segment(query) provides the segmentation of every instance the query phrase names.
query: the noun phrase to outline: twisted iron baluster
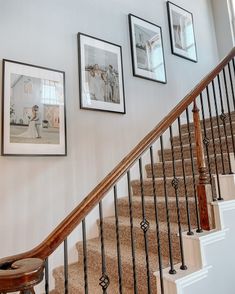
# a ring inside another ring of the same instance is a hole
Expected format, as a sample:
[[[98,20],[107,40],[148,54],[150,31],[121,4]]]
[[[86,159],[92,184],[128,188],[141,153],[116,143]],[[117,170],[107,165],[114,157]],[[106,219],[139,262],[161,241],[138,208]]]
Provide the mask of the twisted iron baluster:
[[[175,153],[173,145],[173,139],[172,130],[172,126],[169,127],[170,135],[171,148],[172,156],[173,174],[173,176],[172,185],[175,190],[176,203],[177,211],[177,217],[178,227],[180,246],[181,259],[182,265],[181,263],[180,269],[184,270],[188,269],[187,268],[186,264],[185,266],[184,251],[182,237],[182,232],[181,223],[180,212],[178,195],[179,181],[180,180],[176,177],[175,164]]]
[[[168,242],[169,254],[170,268],[169,273],[172,274],[176,274],[176,269],[175,271],[173,261],[172,246],[171,231],[169,215],[168,201],[166,185],[167,185],[166,181],[165,166],[164,151],[163,140],[162,136],[160,136],[161,154],[162,163],[163,173],[164,194],[165,199],[166,213],[167,224],[168,234]]]

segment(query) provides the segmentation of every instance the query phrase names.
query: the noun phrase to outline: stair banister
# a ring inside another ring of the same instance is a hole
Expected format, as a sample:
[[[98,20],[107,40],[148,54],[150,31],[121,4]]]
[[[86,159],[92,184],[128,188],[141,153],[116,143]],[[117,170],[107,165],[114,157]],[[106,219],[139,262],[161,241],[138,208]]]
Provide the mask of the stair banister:
[[[106,194],[140,157],[172,124],[202,92],[216,77],[235,56],[235,48],[233,48],[229,54],[220,62],[218,66],[207,75],[174,109],[131,151],[83,200],[53,231],[41,244],[27,252],[4,258],[0,260],[0,293],[5,290],[1,288],[4,283],[9,283],[12,277],[12,273],[15,270],[13,264],[17,261],[24,260],[28,258],[33,259],[40,259],[43,261],[55,251],[55,250],[82,221],[88,214],[102,199]],[[201,165],[201,181],[205,180],[202,168],[205,165]],[[25,282],[22,280],[21,290]],[[42,261],[41,268],[44,266]],[[21,274],[24,276],[25,272]],[[200,146],[201,144],[201,138],[200,140]]]

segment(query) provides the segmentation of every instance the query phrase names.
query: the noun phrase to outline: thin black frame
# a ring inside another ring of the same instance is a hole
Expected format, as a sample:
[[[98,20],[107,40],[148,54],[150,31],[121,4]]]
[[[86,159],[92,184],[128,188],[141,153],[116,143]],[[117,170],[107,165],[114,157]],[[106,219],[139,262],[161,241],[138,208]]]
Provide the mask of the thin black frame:
[[[31,157],[29,156],[38,157],[42,157],[67,156],[67,134],[66,113],[66,100],[65,79],[65,72],[63,71],[50,68],[31,64],[26,63],[8,59],[3,59],[2,62],[3,63],[2,68],[2,134],[1,139],[2,137],[1,146],[1,155],[4,156],[22,156]],[[5,66],[7,62],[21,65],[40,69],[50,71],[61,73],[63,76],[63,87],[64,107],[63,105],[64,113],[64,153],[52,154],[47,154],[41,153],[43,154],[37,153],[27,154],[21,153],[17,154],[8,153],[4,152],[4,144],[5,126],[4,121],[5,115],[4,111],[5,93]]]
[[[126,114],[125,95],[124,83],[123,64],[122,51],[122,47],[119,45],[102,39],[83,33],[79,32],[77,35],[78,43],[78,58],[79,78],[79,93],[80,109],[90,110],[97,111],[108,112],[122,114]],[[120,50],[120,61],[121,65],[122,85],[122,90],[121,88],[123,95],[123,111],[119,111],[102,109],[98,108],[88,107],[83,106],[83,99],[82,95],[83,87],[82,75],[81,60],[82,56],[81,55],[81,36],[84,36],[92,39],[97,40],[101,42],[106,43],[110,45],[118,47]]]
[[[195,34],[194,23],[193,14],[189,11],[179,6],[174,3],[170,2],[172,1],[167,1],[167,9],[168,19],[170,35],[171,47],[172,54],[173,54],[177,56],[191,61],[197,63],[198,61],[197,50]],[[189,14],[190,14],[192,21],[193,35],[194,39],[195,53],[195,59],[186,56],[175,52],[174,47],[172,32],[172,24],[170,12],[170,7],[171,5],[176,7]]]
[[[165,61],[164,47],[163,43],[162,28],[159,26],[153,23],[139,17],[135,15],[131,14],[128,15],[129,25],[129,30],[130,40],[131,50],[132,62],[132,66],[133,76],[134,76],[148,80],[164,84],[168,84],[167,83],[166,66]],[[156,27],[159,28],[160,31],[162,48],[163,60],[164,68],[165,80],[163,81],[155,79],[142,75],[136,73],[135,66],[135,62],[134,53],[135,47],[133,43],[133,37],[132,22],[132,18],[136,18],[140,20]]]

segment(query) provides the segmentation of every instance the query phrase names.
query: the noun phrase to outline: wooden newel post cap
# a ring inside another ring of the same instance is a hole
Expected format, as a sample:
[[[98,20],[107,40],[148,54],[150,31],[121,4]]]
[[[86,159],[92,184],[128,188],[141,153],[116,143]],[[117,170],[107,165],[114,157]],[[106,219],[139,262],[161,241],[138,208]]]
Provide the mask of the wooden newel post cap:
[[[43,278],[44,265],[44,261],[38,258],[27,258],[10,263],[0,264],[0,294],[1,292],[5,293],[19,291],[23,291],[28,289],[32,289],[33,287],[41,282]]]

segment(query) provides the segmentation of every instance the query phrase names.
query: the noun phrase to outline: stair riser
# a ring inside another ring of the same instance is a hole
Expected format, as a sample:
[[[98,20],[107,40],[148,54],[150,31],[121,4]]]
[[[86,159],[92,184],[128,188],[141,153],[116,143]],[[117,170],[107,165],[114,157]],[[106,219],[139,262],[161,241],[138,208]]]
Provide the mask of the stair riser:
[[[85,290],[84,275],[84,269],[83,265],[77,263],[76,265],[74,264],[72,270],[70,264],[68,267],[68,294],[84,294]],[[103,294],[103,290],[99,284],[99,279],[101,275],[94,272],[92,267],[87,267],[88,293],[97,294]],[[55,289],[52,291],[50,291],[50,294],[65,294],[64,279],[64,268],[60,267],[53,271],[53,276],[55,280]],[[119,294],[118,284],[115,284],[113,280],[111,280],[108,288],[110,292],[109,293],[115,294]],[[126,294],[133,294],[129,290],[125,289],[124,284],[123,287]],[[76,266],[76,271],[74,267],[74,266]]]
[[[218,174],[223,174],[223,168],[221,156],[217,156],[216,162],[215,163],[215,158],[210,158],[210,169],[212,174],[216,174],[216,165],[217,163],[217,168]],[[165,163],[165,167],[164,172],[166,177],[173,177],[173,165],[172,161],[168,161]],[[154,167],[154,174],[156,178],[160,178],[163,177],[163,167],[162,163],[156,163]],[[184,161],[184,167],[185,175],[188,176],[192,175],[192,162],[188,160]],[[182,165],[183,165],[182,161],[175,161],[175,172],[176,176],[182,176],[183,174],[183,169]],[[223,157],[225,174],[229,174],[229,167],[228,158],[227,154],[224,154]],[[146,170],[147,176],[148,178],[152,178],[152,169],[150,165],[146,165]],[[196,159],[194,159],[194,174],[198,176],[198,170],[197,163]],[[207,165],[207,170],[209,171],[208,163],[206,161]]]
[[[225,131],[223,126],[220,126],[220,128],[215,127],[213,130],[214,139],[220,138],[218,137],[220,136],[221,138],[225,137],[225,133],[226,131],[226,136],[231,136],[231,128],[229,124],[226,125],[226,129]],[[189,138],[188,131],[182,134],[181,135],[181,141],[183,145],[189,144]],[[174,136],[173,139],[173,145],[176,146],[180,146],[180,137],[178,136]],[[207,138],[212,140],[212,132],[211,128],[207,128],[209,129],[206,129],[206,136]],[[190,135],[191,133],[191,142],[194,143],[195,141],[194,130],[191,130]],[[235,123],[233,123],[232,127],[233,129],[234,134],[235,132]],[[204,139],[204,131],[202,128],[202,136]],[[220,135],[219,133],[220,131]]]
[[[215,143],[215,152],[216,154],[220,154],[222,149],[222,152],[226,154],[227,150],[227,148],[225,140],[223,140],[221,145],[220,147],[220,143],[217,140]],[[191,157],[190,149],[189,145],[185,145],[184,147],[183,145],[183,153],[184,159],[190,159]],[[172,161],[172,153],[171,149],[165,149],[163,155],[164,153],[164,160],[167,161]],[[182,157],[181,149],[177,147],[178,148],[174,148],[174,159],[177,160],[181,159]],[[229,137],[228,140],[228,146],[229,152],[233,152],[233,146],[231,137]],[[210,142],[208,149],[209,154],[212,155],[214,154],[214,149],[213,142]],[[196,145],[192,146],[193,156],[194,157],[196,157],[196,151],[195,146]],[[162,159],[161,151],[158,151],[160,162]],[[206,153],[206,148],[204,145],[204,151],[206,157],[207,151]]]
[[[178,219],[177,211],[176,207],[176,203],[172,203],[168,203],[168,207],[170,220],[171,223],[177,223]],[[165,203],[160,203],[162,204],[158,204],[158,211],[157,209],[159,223],[160,222],[166,222],[167,217]],[[142,218],[142,211],[141,204],[139,203],[133,203],[132,206],[132,214],[133,218],[143,219]],[[194,226],[196,226],[196,220],[195,205],[194,201],[190,201],[188,205],[189,209],[190,217],[190,223]],[[145,215],[147,220],[150,220],[155,221],[155,212],[154,205],[145,205]],[[187,219],[186,202],[182,202],[184,203],[180,203],[180,219],[182,224],[186,224],[188,223]],[[127,203],[121,203],[119,204],[118,205],[118,210],[119,216],[129,217],[129,208]]]
[[[195,189],[194,189],[193,179],[188,177],[186,178],[187,196],[190,198],[196,196],[194,196],[196,192],[195,190],[197,187],[198,179],[199,178],[195,177],[196,182]],[[153,192],[152,183],[148,182],[144,182],[143,186],[144,196],[146,197],[150,196],[148,197],[154,196]],[[156,181],[156,195],[160,197],[164,197],[165,196],[164,187],[164,183],[161,179],[160,181]],[[172,183],[172,179],[168,179],[166,183],[166,191],[167,197],[175,197],[175,190],[172,186],[171,181]],[[179,179],[178,188],[178,196],[179,198],[184,197],[186,193],[183,179]],[[141,196],[141,190],[140,183],[136,181],[132,183],[132,187],[133,195],[135,196]],[[215,198],[216,196],[215,185],[213,180],[212,178],[213,183],[212,184],[212,191]]]
[[[65,292],[64,282],[62,278],[54,276],[56,277],[54,277],[55,281],[55,286],[56,292],[53,292],[53,294],[64,294]],[[84,294],[84,290],[80,289],[71,287],[69,282],[68,287],[68,293],[71,294]],[[100,293],[101,294],[102,294],[101,290]],[[98,294],[98,292],[96,293]]]
[[[156,190],[156,195],[160,197],[165,197],[164,184],[163,180],[157,180],[156,182],[155,180]],[[144,182],[143,186],[143,190],[144,196],[153,196],[153,188],[152,184],[149,180],[148,182]],[[172,186],[172,179],[167,179],[166,184],[166,191],[167,197],[175,197],[175,190]],[[188,197],[194,197],[194,187],[192,178],[186,178],[187,189],[187,193]],[[132,183],[132,187],[133,195],[136,196],[141,196],[141,189],[139,181],[136,181]],[[181,197],[185,197],[185,189],[183,179],[179,179],[178,192],[178,196]]]
[[[130,254],[130,262],[125,264],[122,263],[122,283],[129,289],[133,289],[134,285],[133,280],[133,266],[131,262],[132,258]],[[106,268],[106,273],[110,279],[116,283],[118,283],[118,269],[117,258],[111,258],[107,254],[105,258]],[[87,264],[88,268],[92,268],[96,272],[102,272],[101,258],[101,254],[97,255],[97,251],[94,251],[89,249],[87,255]],[[140,268],[136,262],[136,273],[138,284],[137,282],[138,293],[146,294],[146,290],[145,285],[147,285],[147,280],[146,269],[141,266]],[[151,276],[151,288],[153,293],[156,293],[156,281],[155,277],[152,271]],[[78,253],[81,258],[79,261],[82,263],[83,261],[82,244],[78,244]],[[99,281],[97,281],[97,287],[101,287],[98,285]],[[138,256],[135,257],[138,259]],[[157,256],[156,261],[157,263]]]

